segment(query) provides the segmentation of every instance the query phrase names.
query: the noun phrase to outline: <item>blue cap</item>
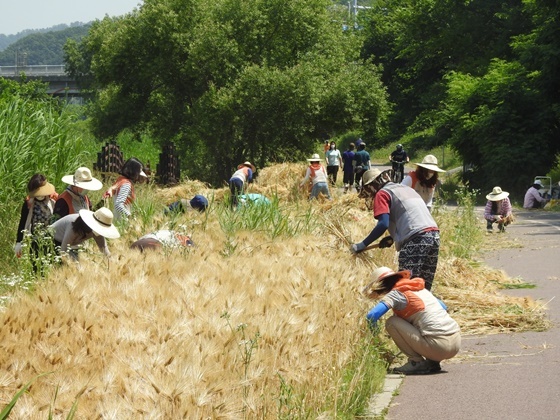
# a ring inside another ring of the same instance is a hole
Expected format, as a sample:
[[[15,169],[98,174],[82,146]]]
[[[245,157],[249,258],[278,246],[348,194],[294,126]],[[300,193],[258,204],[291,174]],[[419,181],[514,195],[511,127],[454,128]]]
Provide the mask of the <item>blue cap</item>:
[[[204,196],[200,195],[195,195],[189,202],[192,208],[199,210],[200,212],[204,212],[208,206],[208,201]]]

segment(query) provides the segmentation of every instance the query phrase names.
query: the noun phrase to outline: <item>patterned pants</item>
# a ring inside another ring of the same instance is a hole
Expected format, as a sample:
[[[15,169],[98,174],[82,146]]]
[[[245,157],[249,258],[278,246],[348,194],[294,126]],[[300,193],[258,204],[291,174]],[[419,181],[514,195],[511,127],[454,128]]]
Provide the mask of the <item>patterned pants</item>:
[[[412,273],[412,277],[419,277],[425,280],[425,287],[428,291],[431,289],[437,266],[440,243],[439,231],[427,231],[414,236],[401,248],[398,259],[399,265],[399,270],[410,270]]]

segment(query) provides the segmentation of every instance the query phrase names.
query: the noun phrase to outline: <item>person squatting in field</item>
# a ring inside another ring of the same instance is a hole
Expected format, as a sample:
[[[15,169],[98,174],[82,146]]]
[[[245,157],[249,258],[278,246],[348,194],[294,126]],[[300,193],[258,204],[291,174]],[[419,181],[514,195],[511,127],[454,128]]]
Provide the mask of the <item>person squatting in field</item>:
[[[254,165],[251,162],[247,161],[237,166],[237,170],[236,170],[229,180],[229,184],[231,196],[231,204],[232,208],[236,208],[238,206],[239,196],[244,194],[246,185],[254,180],[253,179],[254,173],[256,169]]]
[[[87,191],[95,191],[99,190],[103,187],[102,182],[92,176],[91,171],[86,167],[81,167],[76,170],[74,174],[62,177],[62,181],[68,185],[64,192],[59,195],[54,207],[53,216],[53,222],[70,214],[78,213],[81,209],[91,210],[91,201],[87,195]]]
[[[358,254],[388,230],[394,241],[398,256],[399,270],[410,270],[413,276],[424,279],[426,289],[431,290],[437,266],[440,243],[439,229],[423,200],[418,193],[411,188],[390,181],[390,169],[383,172],[376,168],[366,171],[363,177],[363,191],[366,201],[373,201],[374,217],[377,221],[376,226],[362,242],[352,244],[351,251]]]
[[[304,179],[300,182],[300,188],[304,188],[310,179],[312,183],[312,187],[309,200],[317,199],[320,192],[330,200],[332,199],[329,190],[327,179],[327,174],[321,162],[321,157],[317,154],[313,154],[311,158],[306,160],[309,162],[309,166],[307,167]]]
[[[121,170],[120,175],[115,182],[103,195],[104,199],[112,198],[113,200],[115,215],[115,220],[118,220],[122,218],[126,219],[131,216],[131,208],[136,198],[134,184],[140,181],[142,178],[147,179],[147,176],[143,169],[144,167],[142,163],[136,158],[131,158],[125,162]]]
[[[440,361],[454,357],[459,352],[461,344],[461,337],[460,328],[456,321],[448,314],[446,305],[425,288],[425,281],[421,278],[411,278],[411,271],[405,270],[396,272],[386,267],[379,267],[372,273],[373,281],[364,288],[363,293],[366,297],[374,300],[381,299],[368,313],[366,317],[370,328],[375,329],[378,320],[391,308],[394,314],[385,321],[385,329],[397,346],[408,358],[408,362],[400,367],[393,369],[393,372],[410,375],[435,373],[441,371]]]
[[[493,224],[496,223],[500,232],[505,232],[505,226],[506,226],[513,222],[512,206],[508,197],[509,193],[504,191],[498,186],[493,188],[492,192],[486,195],[487,201],[484,212],[484,217],[487,222],[487,230],[489,233],[493,232]]]
[[[89,210],[83,209],[76,213],[67,215],[54,223],[49,228],[52,232],[54,242],[61,255],[68,255],[77,262],[78,258],[77,247],[87,240],[93,238],[98,246],[99,250],[109,257],[110,253],[105,239],[115,239],[120,237],[118,230],[113,224],[113,214],[109,208],[102,207],[94,212]]]

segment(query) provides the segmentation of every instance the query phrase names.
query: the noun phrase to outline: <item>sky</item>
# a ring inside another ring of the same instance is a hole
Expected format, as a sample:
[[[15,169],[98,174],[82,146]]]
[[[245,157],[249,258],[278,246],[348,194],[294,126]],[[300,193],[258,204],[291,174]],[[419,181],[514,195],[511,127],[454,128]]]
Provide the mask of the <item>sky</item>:
[[[40,29],[62,24],[70,24],[76,22],[86,23],[93,20],[102,19],[107,15],[112,17],[126,14],[141,4],[143,0],[0,0],[0,34],[13,35],[26,29]]]

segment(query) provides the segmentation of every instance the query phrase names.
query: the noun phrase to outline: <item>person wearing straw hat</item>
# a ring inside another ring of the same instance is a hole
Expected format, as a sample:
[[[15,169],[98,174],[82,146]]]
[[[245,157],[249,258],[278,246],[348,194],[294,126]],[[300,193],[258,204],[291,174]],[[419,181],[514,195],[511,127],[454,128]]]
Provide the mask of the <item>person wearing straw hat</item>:
[[[412,188],[422,197],[428,208],[431,211],[433,203],[433,198],[436,187],[438,183],[438,174],[445,172],[443,169],[439,168],[437,158],[433,155],[426,155],[423,159],[421,163],[415,163],[417,169],[408,173],[401,183]]]
[[[513,222],[512,206],[508,197],[509,193],[502,190],[499,186],[495,186],[492,191],[492,192],[485,196],[488,200],[485,207],[484,216],[487,222],[487,231],[492,234],[493,230],[493,224],[497,223],[500,232],[505,232],[505,226],[506,226]]]
[[[300,184],[300,188],[304,188],[307,183],[311,180],[312,186],[311,192],[308,200],[317,199],[320,192],[330,200],[332,199],[329,190],[327,173],[324,167],[321,163],[321,159],[319,154],[313,154],[311,158],[307,159],[309,165],[306,170],[305,176]]]
[[[388,230],[394,241],[398,256],[399,270],[410,270],[414,276],[424,278],[426,290],[431,289],[434,278],[438,260],[440,243],[439,229],[420,195],[411,188],[391,182],[391,170],[381,171],[375,167],[366,172],[363,177],[363,195],[366,200],[373,201],[374,217],[377,221],[376,226],[362,242],[351,244],[351,251],[355,253],[362,252],[366,247],[379,238]]]
[[[254,174],[256,170],[255,166],[249,161],[245,161],[244,163],[238,165],[236,170],[233,174],[229,180],[229,184],[231,195],[231,204],[232,208],[237,208],[240,195],[244,194],[245,188],[247,184],[252,182]]]
[[[147,175],[144,171],[144,165],[137,158],[130,158],[124,163],[119,176],[115,182],[103,195],[103,199],[107,199],[112,198],[115,212],[115,220],[125,219],[131,216],[131,207],[135,200],[135,193],[134,184],[138,182],[142,179],[147,179]]]
[[[98,246],[99,250],[109,257],[110,253],[105,239],[115,239],[120,237],[118,230],[113,224],[113,214],[109,208],[102,207],[94,212],[86,209],[81,209],[78,213],[70,214],[53,223],[50,227],[56,247],[63,253],[68,254],[74,260],[78,261],[77,247],[87,240],[93,238]]]
[[[375,300],[381,299],[368,313],[366,318],[370,328],[375,328],[378,320],[392,308],[394,314],[385,321],[385,329],[397,346],[408,358],[407,363],[391,371],[407,375],[436,373],[441,371],[440,361],[452,358],[459,352],[461,345],[461,334],[459,324],[448,314],[446,305],[425,288],[425,281],[421,278],[411,278],[411,272],[407,270],[394,271],[387,267],[378,267],[372,274],[372,281],[364,288],[363,293],[367,298]]]
[[[64,192],[60,194],[54,206],[53,217],[55,221],[67,215],[76,213],[82,209],[91,210],[91,201],[87,195],[87,191],[95,191],[100,190],[103,186],[101,181],[93,177],[90,170],[86,167],[81,167],[76,170],[74,174],[62,177],[62,181],[68,185]]]
[[[22,243],[24,236],[24,232],[31,234],[34,238],[31,245],[36,255],[38,251],[36,237],[42,229],[47,227],[51,222],[54,206],[58,196],[53,185],[47,181],[46,176],[37,172],[30,179],[27,186],[28,194],[22,206],[14,250],[16,257],[20,258],[22,254]]]
[[[543,188],[543,184],[541,180],[537,179],[527,191],[524,197],[524,201],[523,208],[528,209],[537,209],[541,208],[545,206],[548,200],[542,196],[539,192],[540,189]]]

